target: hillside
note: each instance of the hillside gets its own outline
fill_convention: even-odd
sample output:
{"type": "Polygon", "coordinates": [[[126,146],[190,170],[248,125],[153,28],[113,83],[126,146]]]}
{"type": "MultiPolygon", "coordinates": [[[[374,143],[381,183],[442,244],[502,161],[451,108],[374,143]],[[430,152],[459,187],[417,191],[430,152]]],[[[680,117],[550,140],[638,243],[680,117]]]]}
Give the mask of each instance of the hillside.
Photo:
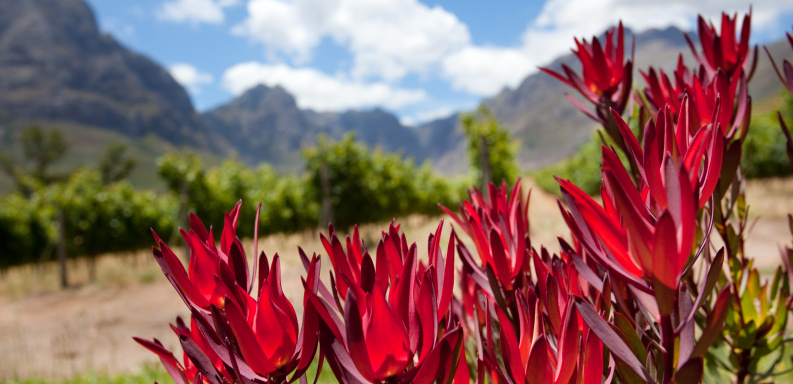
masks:
{"type": "Polygon", "coordinates": [[[0,79],[0,122],[27,120],[52,121],[82,125],[117,131],[128,136],[142,136],[152,133],[170,142],[199,147],[211,146],[202,121],[196,113],[186,92],[163,68],[146,57],[128,50],[110,36],[99,32],[93,12],[83,0],[0,0],[0,79]]]}
{"type": "Polygon", "coordinates": [[[370,110],[348,111],[337,113],[319,113],[312,110],[305,110],[298,107],[295,98],[280,86],[272,87],[257,85],[228,103],[211,110],[202,115],[211,132],[216,136],[228,141],[240,157],[250,163],[268,162],[285,171],[296,171],[302,168],[301,150],[315,143],[317,135],[322,134],[332,139],[338,140],[347,132],[355,132],[358,139],[370,147],[379,147],[389,152],[401,152],[416,158],[421,158],[423,154],[417,145],[418,139],[415,132],[400,124],[395,115],[378,108],[370,110]]]}
{"type": "MultiPolygon", "coordinates": [[[[21,161],[22,154],[16,143],[18,132],[31,123],[61,130],[71,148],[58,166],[62,170],[93,163],[111,142],[124,142],[130,146],[132,155],[139,159],[140,165],[131,178],[135,184],[146,187],[157,186],[154,163],[158,156],[181,147],[192,148],[210,159],[216,154],[225,154],[227,145],[218,140],[210,140],[202,118],[196,112],[187,93],[164,68],[150,59],[127,49],[112,37],[98,30],[94,13],[83,0],[0,0],[0,123],[0,149],[16,161],[21,161]]],[[[13,186],[3,173],[0,177],[0,193],[8,192],[13,186]]]]}

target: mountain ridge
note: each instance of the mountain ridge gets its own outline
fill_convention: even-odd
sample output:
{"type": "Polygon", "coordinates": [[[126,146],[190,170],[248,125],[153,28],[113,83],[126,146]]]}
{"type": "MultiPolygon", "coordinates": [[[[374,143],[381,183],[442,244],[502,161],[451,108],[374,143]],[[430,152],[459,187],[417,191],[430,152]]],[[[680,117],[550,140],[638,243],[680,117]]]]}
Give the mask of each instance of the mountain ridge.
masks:
{"type": "MultiPolygon", "coordinates": [[[[294,96],[281,86],[257,85],[224,104],[202,113],[196,111],[186,91],[162,66],[145,56],[129,50],[111,36],[98,30],[94,13],[84,0],[0,0],[0,105],[0,148],[13,149],[14,137],[24,125],[34,121],[71,131],[72,141],[84,141],[75,164],[94,156],[88,147],[92,139],[83,136],[105,130],[114,133],[96,140],[96,156],[105,148],[98,148],[112,137],[125,140],[133,145],[146,142],[145,154],[149,157],[179,148],[189,148],[213,158],[236,157],[250,164],[269,162],[282,171],[299,171],[303,164],[301,150],[314,144],[318,134],[337,140],[348,132],[354,132],[359,140],[370,147],[377,147],[422,161],[431,160],[436,170],[450,176],[468,171],[464,140],[458,118],[460,112],[414,126],[406,126],[392,113],[380,108],[334,112],[319,112],[299,107],[294,96]]],[[[575,93],[548,75],[537,72],[527,76],[514,88],[506,87],[496,94],[481,100],[522,145],[519,158],[522,169],[530,169],[545,166],[569,156],[593,134],[596,124],[565,100],[565,93],[575,93]]],[[[673,27],[636,33],[636,68],[645,69],[650,63],[668,70],[675,64],[679,53],[683,52],[689,65],[694,64],[682,32],[673,27]]],[[[781,88],[766,56],[761,53],[757,72],[750,88],[757,101],[771,97],[781,88]]],[[[776,59],[793,58],[785,40],[768,47],[776,59]]],[[[555,70],[565,63],[576,69],[580,66],[569,52],[547,65],[555,70]]],[[[141,163],[151,174],[156,169],[154,159],[148,158],[141,163]]],[[[634,75],[635,85],[642,82],[637,70],[634,75]]],[[[626,29],[629,41],[635,36],[626,29]]]]}

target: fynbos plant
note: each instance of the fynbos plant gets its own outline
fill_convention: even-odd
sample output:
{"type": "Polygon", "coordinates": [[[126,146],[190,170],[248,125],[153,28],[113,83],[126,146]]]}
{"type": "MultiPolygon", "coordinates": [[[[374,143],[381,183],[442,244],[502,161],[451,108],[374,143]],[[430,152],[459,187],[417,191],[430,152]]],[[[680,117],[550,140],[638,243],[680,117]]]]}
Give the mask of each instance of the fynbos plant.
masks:
{"type": "MultiPolygon", "coordinates": [[[[576,41],[582,76],[563,65],[564,74],[542,69],[575,89],[596,107],[593,113],[575,100],[575,104],[603,126],[618,147],[602,146],[600,202],[567,180],[557,178],[561,192],[560,211],[570,231],[569,240],[559,239],[560,251],[555,255],[529,239],[528,194],[523,194],[521,180],[513,186],[489,184],[484,194],[474,188],[456,212],[440,206],[455,222],[447,241],[443,241],[443,220],[428,238],[426,251],[408,240],[395,221],[382,231],[376,244],[366,244],[356,227],[344,238],[331,226],[320,237],[325,256],[298,251],[304,267],[302,319],[282,290],[280,258],[276,253],[271,263],[253,239],[254,265],[251,270],[236,232],[241,203],[225,214],[220,239],[193,214],[189,230],[180,232],[190,253],[187,268],[155,233],[154,256],[191,313],[190,326],[179,318],[173,328],[185,353],[180,361],[157,340],[135,340],[158,355],[176,383],[262,383],[307,382],[306,371],[313,362],[319,372],[326,364],[341,383],[601,383],[674,383],[721,382],[728,376],[738,383],[771,380],[782,371],[788,313],[793,303],[788,281],[793,278],[791,246],[782,248],[782,265],[770,278],[762,276],[744,249],[748,225],[748,208],[740,159],[752,111],[747,85],[754,67],[749,44],[750,14],[737,29],[737,17],[724,14],[720,32],[704,18],[699,18],[700,53],[689,39],[698,67],[688,68],[681,55],[672,76],[652,67],[641,73],[648,86],[635,94],[639,130],[622,118],[632,94],[632,57],[626,60],[622,24],[606,33],[605,40],[576,41]],[[321,259],[330,260],[330,274],[321,279],[321,259]],[[471,238],[466,244],[457,231],[471,238]]],[[[784,61],[778,76],[793,93],[791,64],[784,61]]],[[[789,151],[793,165],[793,142],[788,133],[789,151]]]]}

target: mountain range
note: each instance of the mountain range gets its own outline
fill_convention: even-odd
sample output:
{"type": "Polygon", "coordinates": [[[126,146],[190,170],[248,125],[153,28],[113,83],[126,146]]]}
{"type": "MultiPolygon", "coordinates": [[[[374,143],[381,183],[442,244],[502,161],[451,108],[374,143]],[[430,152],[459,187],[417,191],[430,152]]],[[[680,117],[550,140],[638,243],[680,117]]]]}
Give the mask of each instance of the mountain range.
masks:
{"type": "MultiPolygon", "coordinates": [[[[140,158],[141,164],[132,181],[146,187],[153,179],[154,159],[163,153],[180,148],[191,148],[212,164],[232,155],[250,164],[268,162],[284,172],[302,169],[301,149],[314,143],[320,133],[334,140],[351,131],[366,145],[412,157],[418,161],[430,160],[438,171],[447,174],[458,174],[467,171],[464,141],[456,114],[415,126],[404,126],[393,113],[377,108],[330,113],[299,108],[294,97],[281,87],[256,86],[226,104],[202,113],[196,112],[185,89],[162,67],[150,59],[126,48],[111,36],[99,31],[93,11],[83,0],[0,0],[0,104],[0,148],[19,158],[22,154],[15,144],[19,130],[32,123],[61,128],[73,148],[63,166],[91,163],[109,142],[122,141],[129,144],[133,155],[140,158]]],[[[520,163],[525,170],[554,163],[571,154],[592,135],[595,125],[565,99],[566,86],[544,74],[536,73],[528,76],[514,89],[508,88],[482,101],[521,144],[520,163]]],[[[628,35],[636,41],[635,68],[646,68],[651,64],[668,69],[674,65],[679,53],[689,51],[682,32],[674,27],[628,35]]],[[[751,88],[755,102],[778,95],[780,86],[767,58],[762,54],[751,88]]],[[[793,60],[793,53],[785,41],[769,46],[775,58],[793,60]]],[[[576,68],[576,59],[570,53],[549,64],[557,70],[564,63],[576,68]]]]}

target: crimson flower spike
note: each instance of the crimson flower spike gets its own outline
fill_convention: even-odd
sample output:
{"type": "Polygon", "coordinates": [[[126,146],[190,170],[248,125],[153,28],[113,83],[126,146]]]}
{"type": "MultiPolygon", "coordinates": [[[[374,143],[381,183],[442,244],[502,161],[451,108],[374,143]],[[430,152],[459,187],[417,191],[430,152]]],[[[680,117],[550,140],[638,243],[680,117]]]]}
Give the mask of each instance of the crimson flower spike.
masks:
{"type": "Polygon", "coordinates": [[[452,298],[453,276],[454,234],[450,241],[446,260],[442,257],[440,242],[442,223],[429,240],[429,264],[425,267],[419,264],[416,243],[409,245],[398,225],[393,222],[387,231],[383,231],[374,261],[360,240],[356,229],[347,242],[346,253],[332,227],[328,238],[323,235],[322,240],[336,271],[330,290],[318,281],[318,295],[307,290],[308,300],[321,320],[322,351],[339,382],[447,382],[455,378],[462,348],[462,329],[449,310],[452,298]]]}
{"type": "Polygon", "coordinates": [[[226,212],[225,223],[220,240],[220,250],[216,245],[212,229],[208,231],[196,214],[190,213],[190,231],[180,230],[181,234],[190,252],[190,261],[187,271],[172,250],[151,230],[158,247],[153,247],[153,253],[163,272],[188,306],[198,308],[207,312],[212,305],[222,309],[226,299],[231,299],[239,306],[246,307],[243,297],[248,296],[249,276],[247,261],[242,245],[235,233],[241,205],[241,200],[230,213],[226,212]]]}
{"type": "Polygon", "coordinates": [[[582,76],[577,75],[568,65],[562,64],[563,75],[548,68],[540,67],[539,69],[578,91],[586,99],[597,107],[595,114],[568,95],[571,102],[590,117],[605,126],[609,123],[608,108],[613,108],[622,113],[625,109],[630,96],[632,84],[633,50],[629,60],[625,61],[624,32],[622,21],[617,28],[613,28],[606,32],[604,47],[597,37],[593,37],[591,44],[584,39],[580,40],[575,39],[576,47],[573,52],[582,64],[582,76]],[[614,41],[616,31],[616,45],[614,41]]]}
{"type": "Polygon", "coordinates": [[[720,35],[712,23],[706,20],[700,15],[698,19],[698,32],[702,49],[701,55],[697,50],[689,35],[684,35],[697,61],[706,69],[708,77],[712,78],[718,71],[722,71],[730,79],[735,72],[745,71],[747,75],[747,80],[751,78],[757,63],[757,46],[754,50],[754,58],[750,68],[748,68],[749,46],[751,23],[751,7],[749,11],[744,17],[740,31],[740,35],[736,38],[738,18],[736,14],[731,17],[722,12],[721,33],[720,35]]]}
{"type": "Polygon", "coordinates": [[[721,131],[712,123],[697,131],[693,137],[689,136],[691,107],[686,95],[679,108],[680,114],[678,121],[674,124],[670,105],[666,105],[663,109],[659,110],[655,121],[648,121],[645,128],[643,148],[639,146],[638,140],[626,123],[616,112],[612,111],[614,119],[624,138],[631,155],[637,167],[641,181],[641,195],[650,197],[648,207],[656,215],[669,206],[663,175],[665,162],[669,160],[679,167],[684,167],[690,177],[689,181],[697,193],[698,199],[698,208],[704,207],[715,189],[720,176],[724,147],[724,141],[721,131]]]}
{"type": "MultiPolygon", "coordinates": [[[[369,281],[373,281],[379,285],[383,292],[387,291],[389,286],[396,287],[406,263],[414,258],[413,252],[417,252],[416,247],[409,247],[405,236],[399,232],[400,225],[392,221],[388,231],[384,231],[376,249],[376,256],[373,260],[360,236],[357,225],[354,227],[352,237],[346,236],[346,251],[332,225],[330,225],[328,237],[320,233],[321,241],[331,260],[335,274],[332,279],[335,284],[332,287],[334,296],[342,301],[346,299],[349,288],[358,290],[363,286],[367,286],[369,281]]],[[[454,285],[454,261],[455,251],[453,234],[447,247],[447,256],[444,257],[441,242],[443,223],[442,220],[434,233],[430,235],[428,243],[428,266],[424,265],[423,261],[418,262],[415,272],[417,281],[421,281],[429,269],[433,269],[433,276],[438,302],[437,310],[442,319],[448,312],[452,298],[454,285]]],[[[397,292],[392,289],[389,293],[389,299],[396,297],[397,292]]],[[[339,311],[343,310],[339,304],[339,311]]]]}
{"type": "Polygon", "coordinates": [[[562,194],[569,207],[569,212],[563,211],[563,215],[572,231],[582,243],[586,251],[604,268],[610,270],[636,288],[646,292],[651,292],[648,282],[658,282],[675,291],[691,253],[696,225],[696,207],[695,192],[685,167],[676,165],[672,158],[665,158],[660,166],[663,190],[667,205],[653,213],[637,190],[614,150],[603,147],[603,206],[598,204],[579,188],[567,180],[557,179],[560,184],[562,194]]]}
{"type": "MultiPolygon", "coordinates": [[[[269,270],[262,268],[265,275],[260,277],[260,283],[257,300],[249,305],[247,313],[232,302],[225,307],[225,317],[228,323],[228,329],[233,336],[239,349],[241,358],[254,374],[249,378],[254,379],[286,377],[289,373],[295,371],[294,378],[304,373],[313,358],[317,343],[318,325],[315,312],[307,305],[304,312],[303,328],[300,329],[294,308],[282,291],[281,282],[280,258],[276,253],[269,270]]],[[[309,286],[314,286],[318,272],[318,259],[314,258],[309,269],[308,278],[312,282],[309,286]]]]}
{"type": "Polygon", "coordinates": [[[676,122],[677,120],[678,108],[686,92],[683,82],[685,78],[689,78],[688,71],[684,64],[682,54],[678,58],[678,64],[673,76],[674,82],[672,82],[667,74],[661,69],[656,69],[650,66],[647,73],[639,70],[647,85],[644,89],[644,96],[650,104],[647,109],[650,111],[657,111],[665,105],[669,106],[676,122]]]}
{"type": "Polygon", "coordinates": [[[272,265],[268,267],[265,259],[262,264],[263,275],[259,280],[259,295],[257,300],[247,297],[249,303],[246,311],[238,307],[235,302],[228,301],[223,313],[216,307],[211,307],[211,314],[204,314],[193,308],[193,315],[209,348],[220,357],[227,369],[232,369],[238,382],[246,383],[255,382],[281,383],[292,382],[303,376],[313,359],[318,345],[319,322],[317,312],[308,300],[310,294],[316,294],[320,266],[318,256],[311,259],[305,283],[304,308],[302,328],[298,329],[297,319],[293,308],[281,289],[281,277],[279,256],[273,258],[272,265]]]}
{"type": "Polygon", "coordinates": [[[183,365],[179,363],[172,353],[164,348],[158,340],[149,341],[135,337],[132,338],[141,345],[159,356],[164,367],[171,377],[178,383],[201,383],[205,381],[211,383],[234,383],[234,377],[227,369],[220,358],[211,348],[197,326],[195,318],[191,319],[191,327],[187,327],[181,318],[177,317],[177,324],[170,326],[178,337],[183,348],[183,365]],[[200,361],[198,365],[192,361],[200,361]],[[204,380],[195,380],[202,377],[204,380]]]}
{"type": "Polygon", "coordinates": [[[193,314],[192,328],[188,329],[180,321],[174,330],[178,335],[188,359],[183,369],[154,343],[142,343],[146,347],[160,355],[166,368],[178,382],[185,382],[195,367],[195,382],[218,384],[226,382],[286,382],[288,374],[293,373],[292,381],[303,375],[314,357],[318,344],[319,321],[317,312],[308,301],[308,292],[315,294],[319,286],[319,258],[315,257],[307,266],[306,294],[304,300],[303,325],[301,329],[294,308],[282,291],[280,261],[277,253],[270,266],[263,251],[260,256],[257,300],[249,294],[256,280],[249,273],[244,251],[235,233],[241,202],[233,210],[225,215],[225,226],[220,238],[220,249],[216,246],[212,230],[207,231],[196,215],[190,217],[191,230],[181,232],[191,253],[190,269],[186,272],[178,257],[154,234],[160,248],[154,248],[155,257],[166,275],[193,314]],[[179,369],[187,374],[178,373],[179,369]]]}
{"type": "Polygon", "coordinates": [[[692,121],[689,133],[693,136],[701,128],[709,124],[718,125],[726,139],[731,139],[735,137],[744,138],[747,131],[751,112],[751,99],[748,94],[746,77],[744,72],[736,72],[729,78],[725,73],[718,71],[712,79],[708,80],[701,76],[693,76],[691,81],[685,84],[686,91],[690,98],[692,106],[690,117],[692,121]]]}
{"type": "Polygon", "coordinates": [[[520,291],[516,292],[517,314],[514,325],[501,307],[490,304],[490,313],[494,312],[500,326],[499,342],[504,368],[499,364],[495,350],[496,344],[492,342],[492,335],[490,317],[486,326],[488,337],[486,360],[496,373],[498,381],[535,384],[556,383],[589,383],[600,382],[602,375],[602,344],[589,340],[592,348],[586,344],[584,352],[591,358],[585,364],[594,364],[591,368],[579,366],[580,342],[580,328],[588,330],[586,325],[579,322],[579,317],[570,297],[560,320],[560,328],[556,331],[548,329],[543,319],[541,303],[530,288],[526,297],[520,291]],[[578,377],[575,374],[577,368],[585,374],[578,377]]]}
{"type": "MultiPolygon", "coordinates": [[[[457,223],[474,242],[481,261],[481,269],[491,267],[498,281],[509,291],[523,285],[521,271],[528,269],[529,245],[528,196],[524,203],[521,188],[521,180],[517,180],[510,194],[505,183],[498,188],[491,182],[488,189],[489,202],[485,201],[483,195],[476,189],[469,191],[469,201],[460,202],[459,215],[440,204],[441,209],[457,223]]],[[[478,265],[472,263],[471,268],[480,269],[478,265]]],[[[458,245],[467,252],[463,244],[458,245]]],[[[464,262],[471,259],[463,257],[464,262]]]]}

